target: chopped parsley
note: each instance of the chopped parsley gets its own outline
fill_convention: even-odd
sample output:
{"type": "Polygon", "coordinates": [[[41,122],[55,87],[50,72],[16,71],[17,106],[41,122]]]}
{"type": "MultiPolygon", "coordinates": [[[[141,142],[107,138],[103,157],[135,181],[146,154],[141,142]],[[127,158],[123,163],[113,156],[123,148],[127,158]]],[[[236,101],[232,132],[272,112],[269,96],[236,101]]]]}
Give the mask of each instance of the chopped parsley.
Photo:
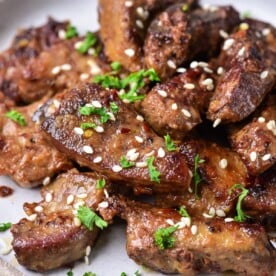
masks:
{"type": "Polygon", "coordinates": [[[101,107],[100,108],[89,105],[90,106],[86,105],[84,106],[79,108],[79,111],[81,115],[83,115],[88,116],[93,114],[100,115],[100,122],[102,123],[106,123],[110,118],[110,116],[105,108],[101,107]]]}
{"type": "Polygon", "coordinates": [[[108,226],[107,222],[105,221],[100,217],[93,211],[88,207],[84,206],[80,206],[77,212],[77,216],[80,220],[89,230],[93,230],[94,223],[98,228],[102,229],[108,226]]]}
{"type": "Polygon", "coordinates": [[[172,236],[172,234],[179,228],[176,226],[172,226],[165,228],[161,228],[154,232],[154,239],[155,243],[159,248],[163,250],[165,249],[172,248],[174,245],[176,240],[172,236]]]}
{"type": "Polygon", "coordinates": [[[141,274],[139,270],[138,270],[134,272],[134,276],[141,276],[141,274]]]}
{"type": "Polygon", "coordinates": [[[97,180],[96,184],[96,188],[99,189],[103,189],[104,188],[106,184],[106,180],[104,179],[101,179],[97,180]]]}
{"type": "Polygon", "coordinates": [[[234,184],[229,191],[230,191],[231,194],[234,190],[238,189],[241,190],[241,191],[238,197],[238,201],[236,207],[237,214],[234,218],[234,220],[238,222],[242,222],[245,221],[246,217],[247,219],[248,217],[244,212],[242,209],[242,202],[244,198],[248,195],[249,190],[244,187],[243,185],[239,184],[234,184]]]}
{"type": "Polygon", "coordinates": [[[187,13],[189,9],[189,5],[187,4],[183,4],[181,10],[182,8],[182,11],[186,13],[186,11],[187,13]]]}
{"type": "Polygon", "coordinates": [[[108,88],[121,89],[121,83],[119,78],[114,76],[106,75],[99,75],[94,77],[93,82],[100,85],[105,88],[108,88]]]}
{"type": "Polygon", "coordinates": [[[122,168],[129,168],[135,166],[135,163],[133,162],[128,161],[125,156],[122,156],[120,160],[120,164],[122,168]]]}
{"type": "Polygon", "coordinates": [[[112,62],[110,66],[111,66],[112,70],[117,71],[121,70],[122,66],[121,63],[114,61],[116,62],[112,62]]]}
{"type": "Polygon", "coordinates": [[[81,123],[80,127],[84,130],[91,128],[93,128],[93,130],[96,126],[96,124],[92,122],[83,122],[85,123],[81,123]]]}
{"type": "Polygon", "coordinates": [[[86,36],[80,47],[77,50],[78,52],[83,54],[87,53],[90,48],[96,44],[97,40],[96,36],[92,33],[91,32],[87,32],[86,36]]]}
{"type": "Polygon", "coordinates": [[[10,229],[11,225],[13,224],[9,223],[0,223],[0,232],[3,232],[9,229],[10,229]]]}
{"type": "Polygon", "coordinates": [[[241,13],[241,19],[245,19],[250,17],[251,16],[251,12],[249,11],[245,11],[241,13]]]}
{"type": "Polygon", "coordinates": [[[70,24],[68,24],[65,35],[65,37],[67,40],[73,38],[73,37],[77,37],[78,36],[78,32],[76,27],[75,27],[70,24]]]}
{"type": "Polygon", "coordinates": [[[118,113],[119,109],[118,105],[114,102],[110,102],[110,108],[111,112],[115,114],[118,113]]]}
{"type": "Polygon", "coordinates": [[[122,276],[126,276],[128,275],[124,272],[123,272],[119,275],[122,276]]]}
{"type": "Polygon", "coordinates": [[[72,271],[73,270],[71,270],[67,272],[67,276],[73,276],[74,275],[72,271]]]}
{"type": "Polygon", "coordinates": [[[11,110],[7,112],[6,111],[5,116],[8,118],[14,121],[20,125],[21,126],[26,126],[27,124],[25,119],[23,115],[19,112],[15,110],[11,110]]]}
{"type": "Polygon", "coordinates": [[[196,198],[199,199],[198,192],[198,186],[199,184],[202,180],[198,172],[198,168],[199,164],[201,164],[205,162],[206,161],[202,159],[201,160],[199,155],[198,153],[195,157],[194,162],[194,177],[195,193],[196,198]]]}
{"type": "Polygon", "coordinates": [[[185,208],[186,207],[181,206],[179,210],[179,214],[183,217],[189,217],[190,219],[190,216],[185,208]]]}
{"type": "Polygon", "coordinates": [[[88,272],[86,272],[82,275],[85,276],[96,276],[96,273],[88,272]]]}
{"type": "Polygon", "coordinates": [[[165,142],[166,147],[168,151],[176,151],[176,147],[174,143],[171,139],[170,135],[168,134],[164,136],[165,142]]]}
{"type": "Polygon", "coordinates": [[[156,182],[160,183],[160,173],[153,164],[155,158],[153,156],[148,158],[147,157],[146,163],[147,161],[148,171],[149,169],[150,180],[156,182]]]}

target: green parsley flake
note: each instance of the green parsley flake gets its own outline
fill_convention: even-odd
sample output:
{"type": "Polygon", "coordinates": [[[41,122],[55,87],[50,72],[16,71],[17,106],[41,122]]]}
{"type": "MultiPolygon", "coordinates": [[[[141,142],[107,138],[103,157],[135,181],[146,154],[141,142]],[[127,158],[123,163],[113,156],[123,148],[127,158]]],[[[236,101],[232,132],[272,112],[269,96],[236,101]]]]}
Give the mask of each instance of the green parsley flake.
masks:
{"type": "Polygon", "coordinates": [[[176,147],[174,143],[171,139],[170,135],[168,133],[165,137],[164,135],[165,143],[166,147],[168,151],[176,151],[176,147]]]}
{"type": "Polygon", "coordinates": [[[87,116],[97,114],[95,115],[100,115],[100,121],[101,123],[105,123],[110,119],[110,115],[108,114],[106,109],[102,107],[100,108],[92,106],[88,105],[90,106],[85,105],[85,106],[79,108],[79,111],[81,115],[83,115],[87,116]]]}
{"type": "Polygon", "coordinates": [[[188,4],[184,4],[183,6],[182,4],[182,11],[184,12],[188,12],[189,8],[189,5],[188,4]]]}
{"type": "Polygon", "coordinates": [[[10,229],[11,225],[13,224],[9,223],[0,223],[0,232],[3,232],[9,229],[10,229]]]}
{"type": "Polygon", "coordinates": [[[74,275],[72,271],[73,270],[71,270],[67,272],[67,276],[73,276],[74,275]]]}
{"type": "Polygon", "coordinates": [[[78,32],[76,28],[77,27],[75,27],[70,24],[67,26],[67,27],[65,35],[65,37],[67,40],[73,38],[73,37],[77,37],[78,36],[78,32]]]}
{"type": "Polygon", "coordinates": [[[246,217],[247,219],[248,217],[244,212],[242,209],[242,202],[244,198],[248,195],[249,191],[249,190],[244,187],[243,185],[239,184],[234,184],[229,191],[231,194],[234,190],[238,189],[241,190],[241,191],[238,197],[238,201],[236,207],[237,214],[234,218],[234,220],[238,222],[242,222],[245,221],[246,217]]]}
{"type": "Polygon", "coordinates": [[[85,123],[81,123],[80,127],[84,130],[88,129],[93,128],[93,129],[96,128],[96,124],[92,122],[83,122],[85,123]]]}
{"type": "Polygon", "coordinates": [[[114,102],[110,102],[110,109],[113,114],[114,114],[118,113],[119,109],[118,105],[114,102]]]}
{"type": "Polygon", "coordinates": [[[197,199],[199,199],[198,192],[198,186],[202,180],[198,172],[198,168],[199,164],[201,164],[205,162],[206,161],[202,159],[201,160],[199,155],[198,153],[195,157],[194,162],[194,179],[195,191],[195,195],[197,199]]]}
{"type": "Polygon", "coordinates": [[[128,161],[125,156],[122,156],[120,160],[120,164],[122,168],[129,168],[135,166],[135,163],[133,162],[128,161]]]}
{"type": "Polygon", "coordinates": [[[77,212],[77,216],[80,220],[89,230],[93,230],[94,223],[98,228],[102,229],[108,226],[107,222],[105,221],[100,217],[93,211],[88,207],[84,206],[80,206],[77,212]]]}
{"type": "Polygon", "coordinates": [[[108,88],[121,89],[121,83],[119,78],[117,77],[112,76],[108,75],[99,75],[94,77],[93,82],[100,85],[105,88],[108,88]]]}
{"type": "Polygon", "coordinates": [[[141,272],[138,270],[136,271],[135,271],[134,275],[137,276],[142,276],[141,272]]]}
{"type": "Polygon", "coordinates": [[[151,157],[150,157],[146,160],[149,172],[150,178],[150,180],[156,182],[160,183],[160,173],[153,164],[155,158],[153,156],[151,157]]]}
{"type": "Polygon", "coordinates": [[[173,247],[176,240],[172,236],[172,235],[178,228],[178,226],[172,226],[165,228],[161,228],[157,230],[154,234],[154,240],[156,245],[162,250],[166,249],[171,248],[173,247]]]}
{"type": "Polygon", "coordinates": [[[88,272],[86,272],[82,275],[85,276],[96,276],[96,273],[88,272]]]}
{"type": "Polygon", "coordinates": [[[96,184],[96,188],[99,189],[103,189],[104,188],[106,184],[106,180],[104,179],[101,179],[97,180],[96,184]]]}
{"type": "Polygon", "coordinates": [[[249,11],[245,11],[241,13],[241,19],[245,19],[250,17],[251,16],[251,12],[249,11]]]}
{"type": "Polygon", "coordinates": [[[26,126],[27,124],[25,119],[23,115],[17,111],[15,110],[11,110],[7,112],[6,111],[5,116],[8,118],[16,122],[17,123],[21,126],[26,126]]]}
{"type": "Polygon", "coordinates": [[[124,272],[123,272],[119,275],[122,276],[126,276],[128,275],[124,272]]]}
{"type": "Polygon", "coordinates": [[[110,66],[111,66],[112,70],[117,71],[121,70],[122,66],[121,63],[114,61],[116,62],[112,62],[110,66]]]}
{"type": "Polygon", "coordinates": [[[179,214],[183,217],[189,217],[190,219],[190,216],[184,206],[181,206],[179,210],[179,214]]]}
{"type": "Polygon", "coordinates": [[[90,48],[96,44],[97,40],[96,36],[92,33],[91,32],[87,32],[85,39],[82,43],[80,47],[76,50],[80,53],[83,54],[87,53],[90,48]]]}

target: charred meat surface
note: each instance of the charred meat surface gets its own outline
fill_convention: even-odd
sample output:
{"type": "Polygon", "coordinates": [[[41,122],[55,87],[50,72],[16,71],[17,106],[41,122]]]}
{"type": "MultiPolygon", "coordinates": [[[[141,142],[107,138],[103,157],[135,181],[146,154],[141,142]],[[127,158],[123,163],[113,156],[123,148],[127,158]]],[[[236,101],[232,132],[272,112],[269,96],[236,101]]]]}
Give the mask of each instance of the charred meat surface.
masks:
{"type": "Polygon", "coordinates": [[[219,34],[219,30],[231,31],[239,22],[239,15],[231,6],[219,7],[215,10],[211,10],[197,9],[193,11],[183,12],[182,4],[177,4],[170,7],[159,15],[151,24],[149,28],[144,47],[146,65],[150,68],[154,68],[161,78],[166,78],[172,75],[178,66],[201,56],[212,57],[218,50],[222,40],[219,34]]]}
{"type": "MultiPolygon", "coordinates": [[[[259,225],[233,222],[225,222],[221,219],[206,220],[191,217],[191,225],[185,226],[181,225],[181,216],[178,211],[171,209],[158,208],[132,201],[126,201],[112,197],[109,201],[109,208],[100,211],[105,219],[110,219],[112,215],[118,214],[127,221],[127,252],[130,258],[137,262],[155,270],[165,273],[179,273],[182,275],[194,275],[201,273],[223,272],[229,270],[239,273],[249,275],[257,275],[262,274],[269,275],[273,275],[273,265],[275,265],[275,260],[273,250],[263,227],[259,225]],[[155,236],[157,230],[172,227],[171,222],[174,226],[178,223],[178,228],[171,232],[170,248],[160,249],[160,239],[157,243],[155,236]]],[[[165,237],[162,241],[166,245],[165,237]]]]}
{"type": "Polygon", "coordinates": [[[84,205],[96,211],[99,203],[105,199],[103,189],[97,189],[96,184],[98,179],[105,179],[105,177],[96,173],[80,173],[74,169],[61,175],[53,182],[49,185],[45,186],[41,191],[42,201],[38,203],[25,203],[24,208],[29,218],[21,219],[18,223],[13,225],[11,231],[14,237],[12,245],[19,263],[32,270],[39,271],[45,271],[69,264],[85,256],[86,248],[93,246],[98,235],[99,230],[95,225],[90,232],[84,225],[80,225],[76,220],[75,212],[77,212],[79,206],[84,205]]]}
{"type": "Polygon", "coordinates": [[[105,174],[112,180],[124,182],[133,187],[139,193],[150,192],[154,191],[165,192],[173,190],[181,192],[186,190],[190,182],[190,178],[187,166],[183,157],[179,152],[167,152],[164,140],[156,135],[147,124],[137,119],[138,114],[120,100],[116,90],[106,90],[97,85],[92,84],[88,84],[72,90],[61,100],[60,107],[56,113],[45,120],[42,124],[42,128],[57,148],[82,165],[105,174]],[[87,129],[83,130],[84,124],[90,124],[87,129]],[[112,111],[112,106],[116,106],[116,112],[112,111]]]}

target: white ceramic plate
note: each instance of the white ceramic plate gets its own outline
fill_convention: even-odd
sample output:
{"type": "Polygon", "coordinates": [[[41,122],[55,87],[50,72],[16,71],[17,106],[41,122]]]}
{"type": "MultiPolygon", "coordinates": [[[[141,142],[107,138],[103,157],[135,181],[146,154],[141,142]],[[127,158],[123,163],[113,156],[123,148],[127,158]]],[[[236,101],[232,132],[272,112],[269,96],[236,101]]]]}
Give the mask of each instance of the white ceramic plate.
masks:
{"type": "MultiPolygon", "coordinates": [[[[87,30],[95,30],[98,28],[97,19],[97,0],[35,0],[0,0],[0,50],[7,48],[17,28],[42,25],[46,22],[46,18],[50,15],[59,20],[70,19],[75,26],[83,33],[87,30]]],[[[122,223],[110,227],[102,233],[90,257],[90,265],[86,265],[83,261],[77,262],[73,270],[75,276],[81,275],[85,272],[90,271],[94,272],[99,276],[119,276],[123,271],[132,276],[137,269],[144,275],[159,275],[159,273],[144,270],[128,258],[125,249],[125,225],[122,223]]],[[[40,201],[39,189],[29,190],[18,188],[8,177],[0,177],[0,185],[6,185],[12,187],[15,191],[12,196],[5,198],[0,198],[0,222],[16,222],[21,218],[25,216],[22,207],[24,202],[40,201]]],[[[262,1],[254,0],[232,1],[211,0],[203,1],[203,3],[226,4],[230,2],[241,11],[250,11],[251,15],[276,24],[275,9],[276,11],[276,0],[270,0],[262,1]]],[[[41,275],[43,274],[31,272],[26,270],[18,264],[12,251],[8,256],[1,256],[2,260],[6,261],[25,275],[41,275]]],[[[6,266],[0,259],[0,276],[12,276],[17,275],[15,271],[6,266]]],[[[48,272],[42,275],[65,275],[70,270],[65,268],[57,271],[48,272]]],[[[0,238],[10,239],[10,234],[8,231],[4,233],[0,233],[0,238]]],[[[0,250],[3,245],[0,243],[0,250]]]]}

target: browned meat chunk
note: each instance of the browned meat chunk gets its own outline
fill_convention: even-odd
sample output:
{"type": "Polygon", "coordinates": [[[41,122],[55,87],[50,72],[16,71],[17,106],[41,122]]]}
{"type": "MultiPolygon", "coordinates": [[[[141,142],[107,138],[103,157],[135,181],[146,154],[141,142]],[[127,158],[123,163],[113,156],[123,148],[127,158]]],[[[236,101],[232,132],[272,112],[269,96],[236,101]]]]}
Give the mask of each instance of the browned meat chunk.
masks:
{"type": "Polygon", "coordinates": [[[261,113],[253,118],[251,122],[241,128],[237,128],[230,136],[231,143],[234,150],[241,156],[248,168],[251,174],[256,175],[263,172],[267,169],[272,166],[276,163],[276,127],[275,123],[276,117],[276,95],[271,95],[267,100],[266,104],[261,113]]]}
{"type": "Polygon", "coordinates": [[[204,73],[202,68],[198,67],[197,69],[190,69],[186,72],[164,83],[156,85],[145,98],[141,105],[141,111],[150,125],[158,134],[163,135],[169,134],[175,139],[181,139],[192,129],[201,122],[201,115],[208,107],[210,98],[215,84],[213,78],[212,78],[204,73]]]}
{"type": "Polygon", "coordinates": [[[240,121],[250,115],[262,101],[271,90],[275,83],[275,70],[271,67],[271,63],[266,56],[266,44],[259,42],[255,31],[250,29],[245,30],[241,29],[225,40],[220,57],[219,58],[225,69],[225,73],[219,80],[214,94],[211,100],[208,112],[208,118],[217,123],[221,122],[235,122],[240,121]]]}
{"type": "Polygon", "coordinates": [[[111,60],[120,62],[123,66],[131,71],[137,71],[143,67],[143,54],[142,49],[147,28],[154,15],[168,6],[176,2],[186,3],[191,6],[196,6],[198,1],[192,0],[137,0],[133,1],[117,0],[99,0],[99,9],[100,35],[105,47],[105,53],[111,60]]]}
{"type": "Polygon", "coordinates": [[[33,187],[41,184],[43,180],[53,176],[72,167],[72,163],[66,158],[64,154],[59,152],[49,141],[45,134],[40,130],[40,126],[32,121],[32,117],[37,108],[43,104],[46,99],[39,101],[28,106],[12,108],[8,107],[1,103],[0,105],[0,175],[7,175],[13,178],[16,183],[23,187],[33,187]],[[15,110],[21,114],[25,118],[26,126],[21,126],[16,122],[6,117],[6,113],[10,110],[15,110]]]}
{"type": "Polygon", "coordinates": [[[208,10],[198,9],[187,13],[182,11],[182,5],[178,4],[170,7],[159,15],[150,25],[144,47],[146,65],[150,68],[154,68],[161,78],[165,78],[170,76],[174,73],[176,68],[183,63],[190,61],[197,57],[204,55],[210,57],[216,53],[222,41],[219,32],[220,30],[231,31],[233,27],[239,23],[239,15],[231,6],[219,7],[215,10],[208,10]]]}
{"type": "Polygon", "coordinates": [[[76,43],[83,40],[83,38],[75,38],[68,40],[60,40],[57,36],[58,30],[62,30],[66,29],[67,22],[59,24],[51,20],[44,26],[36,29],[31,28],[20,33],[15,39],[11,47],[6,51],[0,55],[0,91],[18,103],[29,103],[40,99],[47,94],[59,92],[67,88],[72,88],[81,81],[86,80],[90,77],[107,71],[109,68],[100,58],[79,53],[75,48],[76,43]]]}
{"type": "Polygon", "coordinates": [[[184,158],[179,152],[167,152],[164,140],[156,135],[145,122],[141,122],[140,118],[137,113],[119,99],[117,91],[113,90],[106,90],[94,84],[87,84],[78,89],[74,89],[65,95],[61,101],[60,107],[54,115],[47,118],[42,124],[42,128],[48,135],[55,146],[82,165],[105,174],[112,180],[122,181],[133,187],[138,192],[142,193],[155,191],[164,192],[173,191],[184,192],[187,188],[190,182],[190,178],[184,158]],[[80,127],[84,123],[90,123],[89,128],[83,131],[80,127]],[[116,111],[112,111],[112,105],[116,107],[116,111]]]}
{"type": "Polygon", "coordinates": [[[99,203],[105,199],[103,189],[96,189],[96,183],[98,179],[104,179],[102,175],[95,173],[80,173],[75,169],[61,175],[52,183],[41,190],[42,201],[38,203],[25,203],[24,208],[28,216],[27,218],[21,219],[18,223],[13,225],[11,231],[14,238],[12,245],[19,263],[29,269],[37,271],[43,271],[52,269],[69,264],[85,256],[86,252],[88,246],[92,247],[98,235],[99,229],[94,226],[91,232],[84,225],[80,225],[79,221],[75,215],[79,206],[84,205],[96,211],[99,203]]]}
{"type": "Polygon", "coordinates": [[[275,266],[275,254],[264,229],[260,226],[256,224],[249,224],[233,222],[225,222],[221,219],[204,220],[191,217],[191,226],[183,226],[183,218],[176,210],[170,209],[163,209],[136,202],[122,202],[113,199],[109,204],[109,210],[106,209],[102,211],[104,218],[106,213],[106,218],[117,212],[122,218],[127,220],[127,252],[130,258],[137,262],[155,270],[165,273],[179,273],[182,275],[195,275],[199,273],[216,273],[229,270],[246,275],[259,275],[263,273],[266,275],[273,275],[273,266],[275,266]],[[159,229],[170,227],[178,223],[179,228],[163,238],[159,234],[158,244],[156,241],[155,234],[159,229]],[[161,250],[160,245],[166,247],[161,250]]]}

